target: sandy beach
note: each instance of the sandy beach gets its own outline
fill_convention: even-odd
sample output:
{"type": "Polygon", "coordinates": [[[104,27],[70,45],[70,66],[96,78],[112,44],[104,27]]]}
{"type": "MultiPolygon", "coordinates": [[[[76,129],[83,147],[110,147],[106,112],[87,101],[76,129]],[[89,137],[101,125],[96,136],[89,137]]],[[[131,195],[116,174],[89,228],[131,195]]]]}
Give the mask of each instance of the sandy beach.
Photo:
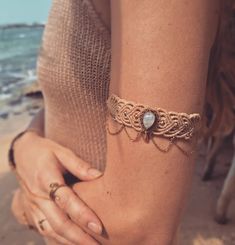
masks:
{"type": "MultiPolygon", "coordinates": [[[[230,222],[226,225],[221,226],[215,223],[213,219],[213,213],[216,201],[221,189],[228,168],[228,164],[218,164],[213,180],[205,183],[200,180],[203,162],[203,158],[200,158],[197,163],[196,171],[195,171],[191,195],[185,213],[181,227],[180,238],[180,245],[231,245],[235,244],[235,203],[233,203],[229,210],[229,214],[230,222]]],[[[42,245],[44,244],[41,238],[33,231],[28,230],[26,227],[18,225],[11,213],[10,208],[12,195],[17,186],[17,183],[13,174],[9,171],[7,160],[7,151],[10,142],[13,136],[25,128],[31,117],[27,111],[18,115],[12,115],[5,119],[0,119],[0,197],[1,195],[0,208],[1,212],[0,217],[0,245],[42,245]]]]}

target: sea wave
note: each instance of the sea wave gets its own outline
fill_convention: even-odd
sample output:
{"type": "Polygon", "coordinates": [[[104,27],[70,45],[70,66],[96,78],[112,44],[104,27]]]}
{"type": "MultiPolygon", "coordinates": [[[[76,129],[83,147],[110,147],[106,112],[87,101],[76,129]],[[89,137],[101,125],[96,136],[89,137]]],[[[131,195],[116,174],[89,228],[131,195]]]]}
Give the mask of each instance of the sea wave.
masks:
{"type": "Polygon", "coordinates": [[[38,54],[40,47],[42,35],[44,28],[44,24],[35,24],[31,25],[21,24],[15,24],[13,25],[8,25],[0,26],[0,107],[5,104],[10,103],[12,99],[16,99],[17,96],[22,96],[24,86],[28,85],[29,83],[33,83],[37,80],[36,73],[36,62],[38,54]]]}

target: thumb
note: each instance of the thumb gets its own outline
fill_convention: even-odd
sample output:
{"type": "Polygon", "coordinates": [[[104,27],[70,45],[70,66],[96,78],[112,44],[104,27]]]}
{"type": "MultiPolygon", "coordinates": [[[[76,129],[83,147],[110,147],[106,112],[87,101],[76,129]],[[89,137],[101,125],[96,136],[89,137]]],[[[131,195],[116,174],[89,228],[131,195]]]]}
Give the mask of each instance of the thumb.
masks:
{"type": "Polygon", "coordinates": [[[80,158],[74,153],[69,149],[63,147],[59,147],[61,148],[59,149],[54,150],[54,153],[57,158],[63,167],[75,176],[84,181],[89,180],[95,179],[101,176],[102,176],[103,173],[97,169],[91,167],[91,165],[80,158]]]}

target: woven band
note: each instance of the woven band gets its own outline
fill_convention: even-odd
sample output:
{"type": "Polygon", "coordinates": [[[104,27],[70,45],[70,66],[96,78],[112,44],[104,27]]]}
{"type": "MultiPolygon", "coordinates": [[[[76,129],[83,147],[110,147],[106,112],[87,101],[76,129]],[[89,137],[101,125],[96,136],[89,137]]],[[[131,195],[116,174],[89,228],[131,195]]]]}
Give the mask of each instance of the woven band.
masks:
{"type": "Polygon", "coordinates": [[[195,132],[196,126],[200,121],[200,115],[196,113],[191,114],[174,112],[169,112],[161,108],[153,108],[149,106],[122,99],[117,96],[118,95],[111,94],[107,101],[107,106],[111,116],[115,121],[124,126],[134,128],[137,132],[142,132],[149,135],[163,136],[172,139],[182,139],[187,140],[191,139],[195,132]]]}

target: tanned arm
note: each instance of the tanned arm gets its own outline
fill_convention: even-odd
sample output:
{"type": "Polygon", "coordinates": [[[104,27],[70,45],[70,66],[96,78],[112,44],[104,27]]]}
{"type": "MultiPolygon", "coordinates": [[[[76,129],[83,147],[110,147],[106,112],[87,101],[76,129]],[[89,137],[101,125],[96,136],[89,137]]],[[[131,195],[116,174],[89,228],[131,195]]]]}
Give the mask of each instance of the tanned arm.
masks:
{"type": "MultiPolygon", "coordinates": [[[[209,53],[214,40],[217,26],[220,6],[219,0],[199,0],[195,1],[183,0],[176,1],[162,0],[138,0],[134,1],[126,0],[111,0],[112,22],[112,61],[110,93],[114,93],[122,98],[155,107],[159,107],[171,111],[202,114],[208,66],[209,53]]],[[[191,185],[195,162],[195,154],[187,156],[174,146],[167,154],[159,151],[151,142],[147,144],[142,140],[133,143],[124,131],[116,135],[107,134],[107,166],[103,177],[92,185],[91,191],[79,189],[79,194],[84,196],[85,201],[93,208],[103,222],[108,235],[102,240],[102,244],[120,244],[124,245],[139,244],[153,245],[158,244],[162,245],[174,243],[175,236],[191,185]]],[[[188,152],[195,150],[191,143],[184,143],[180,145],[188,152]]],[[[113,132],[121,126],[110,121],[113,132]]],[[[157,137],[158,144],[166,145],[167,141],[157,137]]],[[[134,137],[136,130],[129,129],[129,133],[134,137]]]]}

